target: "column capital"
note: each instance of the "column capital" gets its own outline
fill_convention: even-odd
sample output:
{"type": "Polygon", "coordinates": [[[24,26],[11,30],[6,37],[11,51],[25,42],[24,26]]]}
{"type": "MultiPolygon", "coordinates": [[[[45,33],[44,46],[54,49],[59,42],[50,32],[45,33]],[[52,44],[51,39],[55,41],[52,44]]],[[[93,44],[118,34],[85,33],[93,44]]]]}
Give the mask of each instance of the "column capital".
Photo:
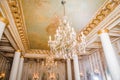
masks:
{"type": "Polygon", "coordinates": [[[21,50],[16,50],[16,52],[21,52],[21,50]]]}
{"type": "Polygon", "coordinates": [[[2,17],[1,15],[0,17],[0,21],[2,21],[4,23],[8,24],[8,20],[7,19],[2,17]]]}
{"type": "Polygon", "coordinates": [[[66,59],[70,61],[71,59],[70,58],[66,59]]]}
{"type": "Polygon", "coordinates": [[[21,54],[20,58],[24,58],[23,54],[22,56],[21,54]]]}
{"type": "Polygon", "coordinates": [[[110,31],[107,29],[102,29],[98,31],[98,35],[102,34],[103,33],[108,33],[110,31]]]}

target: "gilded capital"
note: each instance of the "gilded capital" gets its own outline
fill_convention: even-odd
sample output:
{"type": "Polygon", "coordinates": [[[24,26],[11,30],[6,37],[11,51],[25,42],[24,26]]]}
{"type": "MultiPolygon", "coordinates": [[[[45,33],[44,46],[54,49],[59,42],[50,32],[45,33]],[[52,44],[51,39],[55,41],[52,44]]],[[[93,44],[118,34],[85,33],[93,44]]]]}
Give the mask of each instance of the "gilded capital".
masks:
{"type": "Polygon", "coordinates": [[[23,54],[22,56],[21,54],[20,58],[24,58],[23,54]]]}
{"type": "Polygon", "coordinates": [[[4,23],[8,24],[8,20],[7,19],[2,17],[1,15],[0,17],[0,21],[2,21],[4,23]]]}
{"type": "Polygon", "coordinates": [[[21,50],[16,50],[16,52],[21,52],[21,50]]]}
{"type": "Polygon", "coordinates": [[[103,33],[108,33],[110,31],[107,29],[102,29],[98,31],[98,35],[102,34],[103,33]]]}

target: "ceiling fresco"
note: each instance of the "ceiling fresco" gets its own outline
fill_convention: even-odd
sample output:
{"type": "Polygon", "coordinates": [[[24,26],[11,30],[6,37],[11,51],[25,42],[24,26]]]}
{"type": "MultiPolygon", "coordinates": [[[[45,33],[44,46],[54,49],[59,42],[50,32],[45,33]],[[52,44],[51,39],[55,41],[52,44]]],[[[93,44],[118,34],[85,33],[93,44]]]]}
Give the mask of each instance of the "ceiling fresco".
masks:
{"type": "MultiPolygon", "coordinates": [[[[22,9],[25,21],[27,35],[29,43],[29,48],[31,49],[35,49],[48,50],[48,36],[54,34],[56,29],[59,24],[59,21],[60,19],[63,15],[63,6],[61,4],[61,0],[21,0],[22,9]]],[[[96,12],[100,7],[106,0],[67,0],[66,7],[66,15],[68,18],[71,24],[71,27],[75,27],[74,28],[77,33],[79,31],[89,23],[90,19],[94,16],[96,12]]]]}

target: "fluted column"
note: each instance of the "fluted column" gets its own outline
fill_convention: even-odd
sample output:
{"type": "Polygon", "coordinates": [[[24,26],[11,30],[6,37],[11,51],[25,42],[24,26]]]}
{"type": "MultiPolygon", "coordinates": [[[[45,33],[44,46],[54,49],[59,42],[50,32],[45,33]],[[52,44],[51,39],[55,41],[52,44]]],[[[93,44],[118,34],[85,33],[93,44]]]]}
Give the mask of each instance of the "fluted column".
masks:
{"type": "Polygon", "coordinates": [[[22,55],[19,62],[19,64],[17,76],[17,80],[21,80],[22,76],[23,66],[24,61],[24,57],[22,55]]]}
{"type": "Polygon", "coordinates": [[[2,35],[4,31],[5,27],[7,23],[7,20],[4,18],[0,16],[0,41],[2,36],[2,35]]]}
{"type": "Polygon", "coordinates": [[[72,76],[71,69],[71,60],[69,59],[67,59],[67,70],[68,80],[72,80],[72,76]]]}
{"type": "Polygon", "coordinates": [[[10,76],[9,80],[16,80],[17,78],[18,67],[20,58],[20,54],[21,54],[20,50],[17,50],[14,55],[14,57],[11,70],[10,75],[10,76]]]}
{"type": "Polygon", "coordinates": [[[80,80],[80,73],[79,69],[78,56],[76,55],[74,55],[73,58],[74,70],[74,72],[75,80],[80,80]]]}
{"type": "Polygon", "coordinates": [[[108,30],[106,29],[102,29],[104,30],[100,30],[98,33],[100,36],[100,40],[101,38],[102,45],[104,52],[107,63],[108,68],[113,79],[114,80],[120,80],[120,68],[118,60],[115,52],[113,48],[108,34],[108,30]]]}

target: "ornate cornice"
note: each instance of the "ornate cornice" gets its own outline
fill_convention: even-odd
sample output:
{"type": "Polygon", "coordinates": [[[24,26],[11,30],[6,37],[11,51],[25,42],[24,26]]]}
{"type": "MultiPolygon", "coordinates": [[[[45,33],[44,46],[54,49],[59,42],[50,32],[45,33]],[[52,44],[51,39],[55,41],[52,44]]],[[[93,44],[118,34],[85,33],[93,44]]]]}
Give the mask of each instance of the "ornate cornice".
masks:
{"type": "MultiPolygon", "coordinates": [[[[99,23],[103,21],[116,7],[120,4],[120,0],[108,0],[104,6],[103,4],[103,7],[99,10],[95,16],[94,18],[93,16],[93,18],[85,28],[84,28],[83,32],[86,36],[87,35],[96,27],[98,27],[96,26],[100,24],[99,23]]],[[[80,36],[81,36],[81,35],[80,34],[80,36]]]]}
{"type": "Polygon", "coordinates": [[[28,49],[28,45],[27,47],[28,44],[28,42],[25,32],[25,28],[24,28],[22,15],[20,10],[20,6],[19,5],[18,0],[8,0],[8,3],[12,13],[16,26],[18,31],[23,44],[25,48],[26,51],[28,49]]]}
{"type": "Polygon", "coordinates": [[[27,50],[27,53],[31,53],[42,54],[49,54],[51,52],[48,50],[44,50],[34,49],[31,49],[27,50]]]}

